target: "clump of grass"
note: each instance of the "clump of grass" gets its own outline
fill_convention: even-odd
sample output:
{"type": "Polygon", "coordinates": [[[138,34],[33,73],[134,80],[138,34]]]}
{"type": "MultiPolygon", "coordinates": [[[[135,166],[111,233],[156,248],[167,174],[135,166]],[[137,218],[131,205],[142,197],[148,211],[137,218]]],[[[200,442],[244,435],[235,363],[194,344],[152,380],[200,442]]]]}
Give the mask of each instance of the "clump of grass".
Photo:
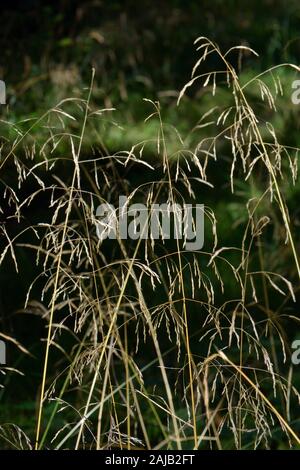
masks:
{"type": "Polygon", "coordinates": [[[111,154],[103,145],[82,153],[85,140],[96,120],[106,119],[112,109],[97,110],[92,101],[94,73],[86,100],[64,100],[19,134],[15,141],[2,144],[3,212],[10,208],[15,227],[11,235],[3,223],[1,229],[6,243],[1,255],[1,262],[10,256],[18,272],[18,249],[33,252],[39,269],[38,276],[30,282],[23,312],[41,316],[47,327],[44,356],[39,365],[41,384],[38,391],[35,437],[26,438],[26,445],[37,448],[119,448],[178,449],[269,448],[275,433],[291,447],[300,443],[294,424],[295,416],[291,404],[300,399],[293,381],[293,367],[288,366],[290,351],[285,325],[298,319],[286,308],[293,308],[300,272],[292,224],[281,185],[285,179],[297,183],[296,151],[281,144],[273,127],[260,116],[261,108],[276,113],[276,95],[283,91],[275,67],[243,84],[229,59],[232,53],[255,52],[241,45],[224,53],[212,41],[201,37],[196,42],[200,57],[193,70],[191,79],[178,95],[178,103],[185,98],[187,89],[197,83],[212,90],[211,106],[192,131],[200,140],[195,146],[164,122],[159,103],[147,100],[151,113],[145,121],[156,129],[157,138],[138,142],[133,147],[111,154]],[[160,201],[172,203],[196,202],[205,204],[206,239],[203,251],[186,251],[184,243],[149,239],[101,241],[97,236],[95,209],[102,201],[117,205],[120,194],[149,206],[160,201]],[[222,214],[215,214],[214,206],[220,194],[215,172],[220,172],[227,200],[238,201],[241,215],[236,223],[240,236],[235,245],[222,246],[223,233],[216,233],[222,214]],[[287,247],[286,258],[296,268],[281,272],[268,261],[268,242],[272,236],[272,227],[280,227],[271,248],[281,254],[283,245],[287,247]],[[46,203],[42,219],[33,224],[26,221],[26,212],[35,201],[46,203]],[[216,54],[222,69],[197,74],[198,68],[216,54]],[[44,126],[49,135],[38,149],[30,133],[37,126],[44,126]],[[223,109],[213,101],[225,87],[231,92],[231,102],[223,109]],[[252,103],[251,90],[257,86],[261,93],[261,103],[252,103]],[[7,166],[13,169],[14,179],[8,184],[4,171],[7,166]],[[272,290],[284,300],[273,308],[272,290]],[[274,79],[273,90],[263,81],[266,74],[274,79]],[[76,132],[70,133],[65,124],[76,121],[76,132]],[[25,140],[27,145],[24,157],[19,153],[25,140]],[[154,163],[146,158],[155,153],[154,163]],[[45,408],[52,407],[45,420],[45,408]]]}

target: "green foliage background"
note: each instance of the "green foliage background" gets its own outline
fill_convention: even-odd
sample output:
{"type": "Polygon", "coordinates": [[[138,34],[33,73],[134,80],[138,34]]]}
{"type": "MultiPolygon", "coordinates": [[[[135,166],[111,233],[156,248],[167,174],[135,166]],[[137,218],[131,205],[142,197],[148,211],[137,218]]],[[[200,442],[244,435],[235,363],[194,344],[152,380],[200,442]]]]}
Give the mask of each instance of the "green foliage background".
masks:
{"type": "MultiPolygon", "coordinates": [[[[241,79],[245,80],[271,66],[284,62],[298,63],[300,55],[300,6],[298,1],[255,0],[238,2],[233,0],[173,1],[154,2],[149,0],[135,1],[102,1],[98,0],[45,2],[29,0],[16,2],[14,6],[1,4],[0,61],[0,76],[7,84],[7,107],[1,107],[0,138],[4,146],[16,138],[19,130],[26,131],[31,124],[29,120],[40,116],[63,98],[83,96],[90,81],[92,66],[97,70],[92,98],[93,106],[100,108],[115,108],[104,122],[89,125],[83,151],[87,156],[92,147],[103,154],[128,149],[137,142],[157,137],[157,128],[151,121],[145,125],[144,119],[152,110],[143,98],[160,101],[163,120],[170,125],[169,145],[175,149],[178,144],[172,125],[182,134],[186,147],[193,146],[208,129],[190,133],[211,105],[211,92],[196,85],[190,88],[180,107],[176,105],[178,92],[189,79],[192,68],[197,58],[193,42],[199,36],[207,36],[218,43],[223,51],[239,44],[250,46],[259,54],[259,58],[244,54],[240,65],[238,53],[231,59],[238,69],[241,64],[241,79]]],[[[24,372],[24,376],[7,375],[4,389],[0,392],[0,413],[2,422],[16,422],[32,438],[35,420],[36,402],[32,399],[38,390],[41,373],[39,359],[43,354],[43,345],[39,340],[44,334],[44,324],[40,317],[24,319],[18,312],[23,306],[29,279],[33,279],[38,270],[28,252],[18,247],[18,254],[21,259],[20,272],[16,275],[12,262],[6,259],[0,271],[0,330],[17,339],[32,353],[32,357],[24,356],[12,344],[8,352],[9,363],[24,372]]],[[[200,193],[199,197],[214,209],[218,222],[218,233],[223,245],[240,246],[243,233],[241,215],[246,202],[256,192],[261,190],[254,185],[250,190],[241,180],[235,196],[231,194],[228,182],[223,181],[223,172],[228,164],[228,150],[225,146],[222,150],[222,164],[217,166],[214,181],[218,191],[200,193]]],[[[282,144],[299,147],[299,109],[291,101],[291,82],[298,78],[296,70],[282,69],[280,75],[285,93],[277,99],[277,115],[264,116],[276,127],[282,144]]],[[[279,224],[267,237],[268,263],[298,282],[289,252],[283,247],[280,258],[272,258],[272,246],[281,229],[279,224]]],[[[291,186],[289,181],[282,181],[282,187],[296,231],[295,238],[299,250],[299,204],[300,183],[291,186]]],[[[25,225],[47,218],[44,208],[47,202],[41,199],[27,210],[25,225]]],[[[39,149],[44,144],[46,131],[38,125],[31,133],[39,149]]],[[[224,88],[215,95],[214,103],[221,106],[230,101],[230,93],[224,88]]],[[[9,162],[0,178],[14,185],[14,169],[9,162]]],[[[228,281],[225,294],[217,291],[216,296],[221,300],[234,296],[235,284],[228,281]]],[[[279,428],[278,434],[274,433],[272,445],[276,448],[288,448],[279,428]]],[[[54,350],[51,363],[52,373],[61,365],[59,353],[54,350]]],[[[125,174],[133,187],[140,182],[141,174],[125,174]]],[[[149,146],[147,157],[151,163],[156,161],[155,148],[149,146]]],[[[290,341],[297,337],[297,331],[288,326],[287,334],[290,341]]],[[[203,67],[219,68],[220,64],[213,58],[203,67]]],[[[62,164],[60,178],[67,181],[68,177],[67,167],[62,164]]],[[[76,132],[78,124],[67,120],[68,130],[76,132]]],[[[274,311],[279,297],[274,293],[271,300],[274,311]]],[[[258,100],[259,90],[253,89],[252,101],[258,100]]],[[[159,438],[154,427],[149,431],[154,440],[159,438]]],[[[145,348],[145,362],[151,358],[151,352],[145,348]]],[[[296,383],[300,384],[300,371],[295,371],[296,383]]],[[[46,416],[51,413],[52,405],[46,407],[46,416]]],[[[7,221],[8,227],[14,232],[13,222],[7,221]]],[[[228,448],[232,447],[232,438],[228,437],[228,448]]],[[[20,158],[25,147],[19,147],[20,158]]],[[[25,194],[33,188],[22,188],[25,194]]],[[[65,423],[57,421],[57,429],[65,423]]],[[[295,427],[300,424],[295,417],[295,427]]]]}

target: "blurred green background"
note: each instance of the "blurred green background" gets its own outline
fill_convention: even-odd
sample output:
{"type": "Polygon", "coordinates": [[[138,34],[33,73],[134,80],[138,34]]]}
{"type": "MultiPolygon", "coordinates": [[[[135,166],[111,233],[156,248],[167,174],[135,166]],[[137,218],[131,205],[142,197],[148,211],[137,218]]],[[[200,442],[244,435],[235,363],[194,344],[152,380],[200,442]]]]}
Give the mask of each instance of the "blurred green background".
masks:
{"type": "MultiPolygon", "coordinates": [[[[189,89],[180,106],[176,105],[178,92],[190,78],[191,70],[198,56],[193,43],[198,36],[206,36],[218,43],[223,51],[240,44],[253,48],[260,57],[244,53],[241,64],[237,53],[231,59],[244,81],[271,66],[285,62],[299,63],[300,51],[300,3],[296,0],[254,0],[250,2],[229,0],[171,1],[154,2],[149,0],[133,1],[64,0],[56,1],[21,0],[14,2],[1,2],[0,57],[0,79],[5,81],[7,88],[7,105],[0,108],[0,138],[3,145],[14,140],[18,135],[18,129],[25,131],[32,121],[64,98],[85,96],[90,82],[92,67],[96,71],[92,102],[95,109],[116,108],[103,123],[90,127],[82,151],[88,153],[93,146],[106,153],[129,149],[138,142],[156,137],[157,129],[151,122],[145,126],[144,120],[153,110],[143,98],[160,101],[164,121],[176,128],[184,137],[187,147],[196,144],[200,137],[190,132],[211,105],[211,92],[200,88],[197,84],[189,89]]],[[[32,398],[38,393],[41,371],[37,359],[44,350],[38,339],[44,335],[44,324],[40,317],[25,321],[17,312],[23,306],[29,279],[33,279],[38,270],[28,252],[20,248],[18,252],[23,261],[18,276],[9,260],[5,261],[0,273],[0,329],[24,344],[35,357],[22,356],[12,345],[8,351],[10,363],[24,372],[25,376],[7,375],[5,390],[0,391],[0,412],[2,421],[15,421],[30,434],[35,423],[35,402],[32,398]]],[[[217,213],[222,244],[236,246],[241,242],[243,230],[239,228],[245,203],[256,189],[245,185],[241,180],[235,198],[230,193],[228,183],[222,183],[222,167],[218,167],[214,177],[219,191],[200,195],[217,213]]],[[[279,71],[284,93],[277,100],[277,115],[266,116],[276,128],[281,142],[291,146],[299,146],[299,109],[291,101],[291,82],[299,78],[296,71],[288,68],[279,71]]],[[[283,189],[294,225],[299,230],[299,182],[293,188],[288,181],[283,181],[283,189]]],[[[271,258],[276,227],[268,239],[270,257],[268,261],[270,268],[279,268],[293,279],[297,277],[289,254],[271,258]]],[[[44,216],[43,200],[26,212],[28,219],[32,224],[44,216]]],[[[44,127],[38,127],[31,132],[38,146],[45,142],[44,127]]],[[[13,170],[8,162],[1,174],[1,179],[13,184],[13,170]]],[[[230,99],[225,89],[215,95],[215,104],[222,106],[230,99]]],[[[213,56],[204,67],[203,72],[221,67],[213,56]]],[[[227,298],[234,296],[234,284],[227,283],[227,298]]],[[[150,147],[146,157],[155,161],[155,149],[150,147]]],[[[274,435],[274,447],[281,448],[280,439],[274,435]]],[[[71,121],[67,123],[75,133],[77,124],[71,121]]],[[[20,146],[17,150],[21,158],[25,148],[20,146]]],[[[137,181],[139,176],[133,173],[129,178],[137,181]]],[[[61,179],[68,178],[62,167],[61,179]]],[[[224,149],[224,169],[226,166],[226,149],[224,149]]],[[[257,97],[254,89],[252,97],[255,103],[257,97]]],[[[296,238],[298,248],[300,238],[297,231],[296,238]]],[[[295,331],[290,331],[291,338],[295,337],[295,331]]]]}

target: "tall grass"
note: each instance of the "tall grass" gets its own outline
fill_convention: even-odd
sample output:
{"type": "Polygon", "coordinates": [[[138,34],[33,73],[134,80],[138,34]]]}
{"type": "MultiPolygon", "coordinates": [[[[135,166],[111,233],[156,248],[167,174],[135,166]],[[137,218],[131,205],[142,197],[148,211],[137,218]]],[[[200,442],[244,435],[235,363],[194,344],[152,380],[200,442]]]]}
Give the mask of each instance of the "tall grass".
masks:
{"type": "MultiPolygon", "coordinates": [[[[224,53],[209,39],[201,37],[195,41],[200,55],[189,81],[178,95],[178,102],[191,100],[186,95],[188,88],[197,86],[211,90],[208,110],[186,138],[166,123],[159,103],[148,100],[150,114],[144,121],[155,128],[157,137],[112,154],[105,147],[98,122],[113,126],[112,109],[98,109],[93,102],[94,71],[86,99],[69,99],[62,101],[40,118],[29,123],[27,129],[5,122],[18,137],[3,143],[1,150],[1,171],[4,213],[10,207],[13,230],[9,231],[4,222],[0,227],[5,242],[0,261],[10,258],[17,272],[21,264],[20,255],[26,249],[35,255],[39,273],[29,286],[23,312],[41,316],[47,329],[43,359],[39,358],[40,387],[37,392],[36,428],[27,437],[17,424],[1,426],[1,438],[16,448],[95,449],[119,448],[180,449],[269,448],[275,438],[290,447],[299,445],[297,413],[299,397],[290,358],[289,336],[290,324],[297,323],[296,295],[299,286],[300,272],[294,226],[287,207],[284,189],[286,184],[297,184],[297,149],[283,145],[267,117],[276,113],[276,99],[283,91],[277,66],[243,83],[230,61],[231,55],[256,54],[250,49],[240,45],[224,53]],[[133,201],[151,205],[158,202],[196,202],[205,204],[205,243],[202,251],[188,252],[182,242],[139,238],[135,240],[101,240],[97,237],[95,209],[102,201],[117,205],[121,193],[133,201]],[[235,225],[242,236],[234,237],[235,245],[223,246],[224,235],[216,230],[223,222],[221,213],[215,214],[215,206],[222,191],[230,203],[238,201],[239,215],[235,225]],[[45,204],[42,220],[30,224],[26,214],[34,202],[45,204]],[[90,133],[95,135],[96,146],[88,150],[84,143],[90,133]],[[40,129],[49,135],[37,146],[35,130],[40,129]],[[210,71],[212,55],[221,68],[210,71]],[[287,269],[277,261],[281,255],[289,264],[287,269]],[[274,81],[270,87],[265,77],[274,81]],[[222,106],[224,89],[227,97],[222,106]]],[[[2,367],[4,374],[14,373],[9,367],[2,367]]]]}

